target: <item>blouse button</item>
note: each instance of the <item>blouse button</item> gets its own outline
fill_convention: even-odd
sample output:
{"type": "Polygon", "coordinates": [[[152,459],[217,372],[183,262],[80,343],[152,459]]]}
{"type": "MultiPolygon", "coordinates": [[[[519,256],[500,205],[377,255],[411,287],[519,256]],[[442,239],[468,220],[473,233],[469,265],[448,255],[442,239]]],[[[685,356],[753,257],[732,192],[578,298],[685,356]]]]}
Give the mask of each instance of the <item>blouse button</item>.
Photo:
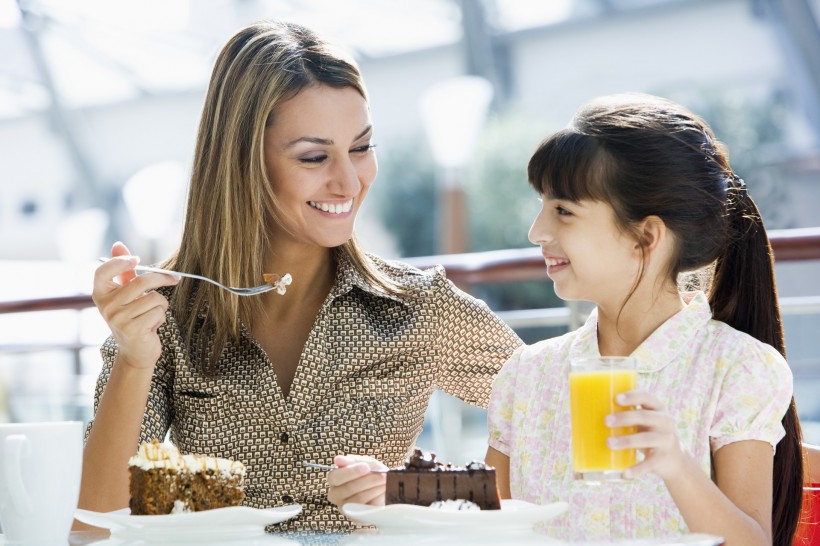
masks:
{"type": "Polygon", "coordinates": [[[282,443],[287,443],[289,439],[289,436],[287,432],[284,432],[280,435],[280,439],[282,443]]]}
{"type": "Polygon", "coordinates": [[[292,496],[288,495],[283,495],[282,500],[286,503],[291,503],[295,500],[294,499],[292,496]]]}

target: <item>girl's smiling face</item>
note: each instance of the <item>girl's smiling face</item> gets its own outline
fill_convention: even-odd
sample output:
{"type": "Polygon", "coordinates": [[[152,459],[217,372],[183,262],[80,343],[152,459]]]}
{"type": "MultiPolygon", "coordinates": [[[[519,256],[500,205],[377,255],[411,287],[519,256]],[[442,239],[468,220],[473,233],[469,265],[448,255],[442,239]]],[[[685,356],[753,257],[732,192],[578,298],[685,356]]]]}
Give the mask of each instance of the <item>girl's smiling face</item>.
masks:
{"type": "Polygon", "coordinates": [[[542,198],[542,208],[529,230],[529,241],[540,246],[546,263],[548,275],[553,281],[556,294],[564,300],[579,300],[592,301],[599,305],[609,303],[620,305],[633,287],[640,274],[642,256],[639,243],[618,227],[615,221],[615,213],[611,206],[601,201],[583,200],[575,202],[551,198],[545,194],[542,198]]]}
{"type": "Polygon", "coordinates": [[[264,132],[264,156],[267,175],[277,199],[280,225],[274,226],[274,240],[285,238],[297,243],[329,248],[343,244],[352,236],[356,215],[378,171],[372,140],[372,128],[368,103],[353,87],[335,88],[317,84],[303,90],[276,109],[271,125],[264,132]]]}

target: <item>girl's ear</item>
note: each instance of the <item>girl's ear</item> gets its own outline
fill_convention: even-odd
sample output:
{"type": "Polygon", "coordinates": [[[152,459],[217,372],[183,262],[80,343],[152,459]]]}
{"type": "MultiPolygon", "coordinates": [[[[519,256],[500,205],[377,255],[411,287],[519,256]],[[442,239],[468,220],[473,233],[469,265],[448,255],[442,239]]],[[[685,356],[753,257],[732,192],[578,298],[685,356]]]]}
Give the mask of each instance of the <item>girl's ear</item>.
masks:
{"type": "Polygon", "coordinates": [[[669,233],[663,221],[660,217],[652,215],[647,217],[638,224],[639,244],[648,255],[655,252],[661,245],[665,243],[669,233]]]}

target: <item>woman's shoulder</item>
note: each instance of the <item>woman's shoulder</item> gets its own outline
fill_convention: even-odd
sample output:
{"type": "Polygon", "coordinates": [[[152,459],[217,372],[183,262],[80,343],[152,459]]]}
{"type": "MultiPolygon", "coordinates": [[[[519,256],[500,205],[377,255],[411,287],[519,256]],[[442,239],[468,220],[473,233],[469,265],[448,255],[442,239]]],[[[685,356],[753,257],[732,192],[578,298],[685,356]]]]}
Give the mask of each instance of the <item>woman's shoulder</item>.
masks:
{"type": "Polygon", "coordinates": [[[546,339],[530,344],[523,345],[516,350],[510,360],[522,363],[518,365],[532,365],[548,367],[553,363],[566,360],[569,356],[573,341],[577,338],[577,331],[572,331],[562,335],[546,339]]]}
{"type": "Polygon", "coordinates": [[[377,255],[368,253],[367,257],[378,271],[392,281],[406,288],[417,287],[429,287],[442,280],[446,280],[446,272],[443,266],[438,265],[423,270],[408,263],[400,260],[393,260],[384,258],[377,255]]]}

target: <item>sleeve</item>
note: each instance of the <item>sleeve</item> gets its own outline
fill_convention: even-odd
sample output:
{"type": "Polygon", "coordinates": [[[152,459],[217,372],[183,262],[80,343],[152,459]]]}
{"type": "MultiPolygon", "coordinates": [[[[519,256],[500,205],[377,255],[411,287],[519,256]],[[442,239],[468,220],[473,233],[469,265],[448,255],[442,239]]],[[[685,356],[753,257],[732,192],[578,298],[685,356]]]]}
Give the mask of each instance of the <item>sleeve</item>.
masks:
{"type": "Polygon", "coordinates": [[[463,292],[446,278],[443,268],[439,266],[435,270],[433,284],[437,321],[436,345],[439,351],[439,371],[436,382],[436,387],[475,406],[486,407],[488,402],[493,380],[503,365],[523,342],[506,323],[493,313],[485,303],[463,292]]]}
{"type": "Polygon", "coordinates": [[[512,420],[515,401],[517,373],[523,346],[513,354],[513,355],[498,374],[493,383],[488,410],[488,438],[489,446],[508,456],[511,452],[512,436],[512,420]]]}
{"type": "MultiPolygon", "coordinates": [[[[165,346],[163,346],[162,354],[157,363],[152,379],[141,429],[139,443],[145,442],[154,439],[163,440],[170,426],[172,410],[170,393],[171,389],[171,379],[173,367],[169,360],[165,346]]],[[[102,344],[101,351],[103,366],[97,380],[94,397],[94,415],[96,416],[100,401],[109,380],[118,351],[118,347],[112,335],[102,344]]],[[[93,417],[86,429],[85,438],[86,441],[94,423],[93,417]]]]}
{"type": "Polygon", "coordinates": [[[793,391],[792,374],[786,361],[773,347],[757,342],[730,357],[731,361],[725,362],[727,369],[721,381],[715,416],[710,431],[711,448],[713,452],[730,443],[747,440],[756,440],[768,442],[774,447],[786,434],[781,422],[791,402],[793,391]]]}

